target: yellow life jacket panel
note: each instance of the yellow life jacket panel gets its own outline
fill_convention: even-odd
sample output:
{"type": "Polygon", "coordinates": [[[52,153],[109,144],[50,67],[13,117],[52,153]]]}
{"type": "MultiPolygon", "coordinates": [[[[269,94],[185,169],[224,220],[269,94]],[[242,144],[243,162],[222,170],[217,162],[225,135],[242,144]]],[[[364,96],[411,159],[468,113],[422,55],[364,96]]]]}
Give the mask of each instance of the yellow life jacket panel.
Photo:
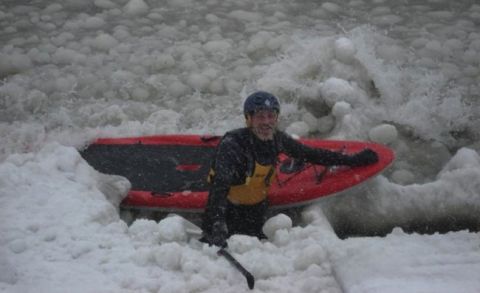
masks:
{"type": "Polygon", "coordinates": [[[244,184],[231,186],[227,197],[230,202],[234,204],[245,205],[253,205],[259,203],[267,198],[271,177],[272,179],[275,172],[275,169],[273,165],[262,165],[256,162],[252,176],[247,176],[244,184]]]}

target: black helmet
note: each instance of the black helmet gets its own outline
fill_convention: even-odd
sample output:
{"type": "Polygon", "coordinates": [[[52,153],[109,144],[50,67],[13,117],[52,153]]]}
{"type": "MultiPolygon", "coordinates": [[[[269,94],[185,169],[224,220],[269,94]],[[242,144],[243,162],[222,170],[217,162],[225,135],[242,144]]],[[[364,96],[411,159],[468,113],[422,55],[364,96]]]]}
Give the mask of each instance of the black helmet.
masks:
{"type": "Polygon", "coordinates": [[[260,110],[272,110],[278,113],[280,112],[280,104],[277,98],[273,95],[267,92],[262,91],[258,91],[248,96],[244,103],[244,115],[246,116],[260,110]]]}

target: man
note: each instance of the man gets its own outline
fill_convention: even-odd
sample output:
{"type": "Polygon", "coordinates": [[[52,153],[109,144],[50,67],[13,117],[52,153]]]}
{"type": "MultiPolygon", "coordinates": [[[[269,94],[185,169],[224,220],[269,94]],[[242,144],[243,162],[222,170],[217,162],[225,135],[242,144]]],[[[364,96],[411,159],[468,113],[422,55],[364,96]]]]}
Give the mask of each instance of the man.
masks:
{"type": "Polygon", "coordinates": [[[203,236],[200,241],[225,248],[227,238],[234,234],[244,234],[258,237],[259,239],[266,238],[262,231],[262,227],[266,220],[266,213],[268,206],[268,200],[267,196],[270,183],[274,178],[275,166],[279,153],[284,153],[293,158],[303,161],[327,166],[336,165],[359,166],[378,162],[378,155],[371,150],[367,149],[355,155],[349,155],[322,149],[317,149],[306,146],[295,140],[283,132],[276,129],[280,110],[280,105],[277,98],[270,93],[259,91],[248,96],[244,104],[244,111],[247,127],[227,132],[221,140],[217,148],[209,179],[211,184],[208,200],[202,223],[203,236]]]}

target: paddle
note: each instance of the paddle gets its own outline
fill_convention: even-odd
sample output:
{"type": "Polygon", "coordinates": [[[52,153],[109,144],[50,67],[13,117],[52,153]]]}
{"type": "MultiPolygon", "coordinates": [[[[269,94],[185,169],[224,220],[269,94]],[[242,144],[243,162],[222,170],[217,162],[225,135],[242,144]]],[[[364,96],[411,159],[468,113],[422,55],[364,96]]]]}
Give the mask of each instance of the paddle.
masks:
{"type": "Polygon", "coordinates": [[[235,268],[243,274],[247,281],[247,282],[249,289],[253,289],[255,280],[252,274],[241,265],[228,251],[223,248],[222,248],[216,253],[226,258],[235,268]]]}
{"type": "MultiPolygon", "coordinates": [[[[242,275],[246,278],[249,289],[253,289],[254,287],[255,280],[253,276],[249,271],[244,268],[242,264],[237,261],[225,248],[221,248],[217,253],[217,254],[226,258],[228,262],[234,266],[238,271],[242,273],[242,275]]],[[[186,225],[186,230],[187,234],[197,237],[200,237],[202,233],[201,229],[196,225],[189,221],[184,218],[183,220],[186,225]]]]}

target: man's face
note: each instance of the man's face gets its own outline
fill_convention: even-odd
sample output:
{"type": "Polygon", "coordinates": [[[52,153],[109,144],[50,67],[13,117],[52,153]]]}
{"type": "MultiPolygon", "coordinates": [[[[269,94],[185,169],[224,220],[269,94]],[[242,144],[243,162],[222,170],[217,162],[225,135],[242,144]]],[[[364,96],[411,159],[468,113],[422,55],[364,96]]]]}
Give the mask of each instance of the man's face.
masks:
{"type": "Polygon", "coordinates": [[[252,115],[250,117],[251,124],[251,128],[253,132],[259,139],[264,141],[273,139],[273,135],[276,129],[278,121],[278,113],[274,111],[268,110],[261,110],[256,112],[252,115]]]}

